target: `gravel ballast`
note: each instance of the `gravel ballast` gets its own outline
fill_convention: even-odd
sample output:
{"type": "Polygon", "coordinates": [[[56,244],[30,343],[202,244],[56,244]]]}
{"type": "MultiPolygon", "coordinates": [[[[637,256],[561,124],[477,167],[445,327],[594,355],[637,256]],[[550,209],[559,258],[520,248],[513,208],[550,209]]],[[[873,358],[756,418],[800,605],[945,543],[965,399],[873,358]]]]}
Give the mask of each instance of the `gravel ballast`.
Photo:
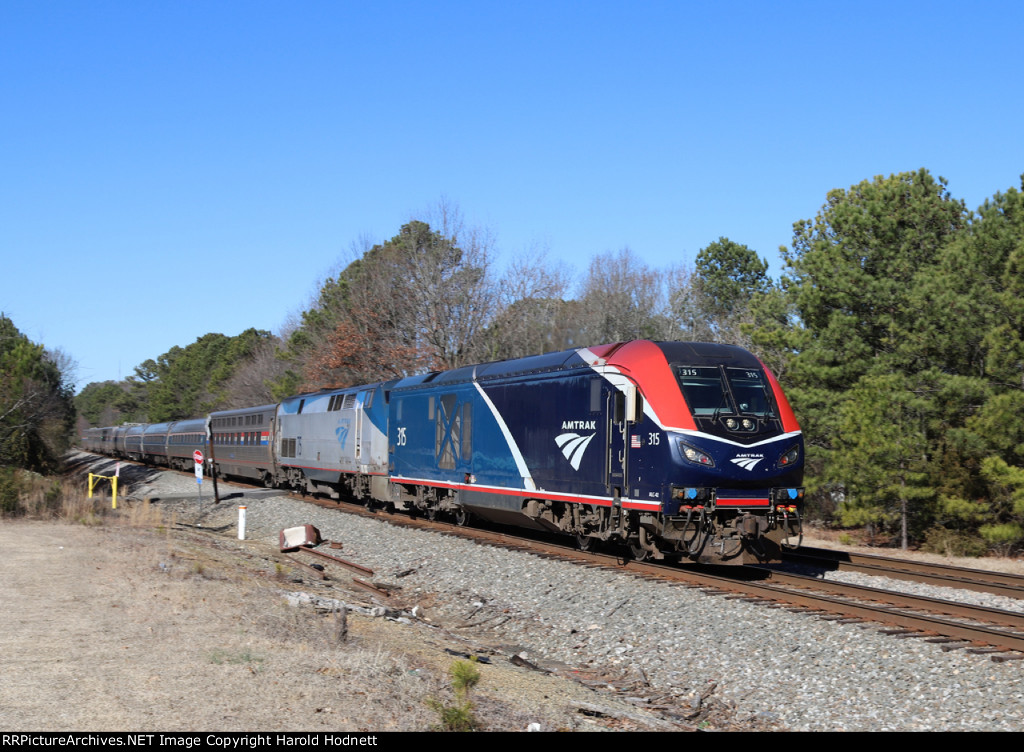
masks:
{"type": "MultiPolygon", "coordinates": [[[[715,696],[734,705],[737,716],[796,731],[843,730],[1019,731],[1024,728],[1024,661],[994,662],[984,655],[942,650],[940,645],[881,634],[877,625],[842,624],[616,573],[569,564],[435,534],[391,526],[384,520],[347,515],[279,495],[265,496],[253,491],[215,507],[209,481],[204,482],[202,506],[195,499],[196,483],[183,474],[164,473],[152,486],[139,485],[131,490],[133,497],[160,496],[160,504],[175,505],[178,518],[211,527],[231,526],[240,503],[247,505],[247,537],[277,545],[279,530],[307,523],[316,526],[325,540],[342,541],[346,558],[375,569],[375,582],[400,584],[406,599],[423,598],[434,616],[469,621],[532,662],[558,661],[581,669],[610,668],[637,675],[658,691],[680,697],[697,696],[715,684],[715,696]],[[192,499],[172,501],[168,495],[192,493],[192,499]]],[[[1002,608],[1022,606],[1009,599],[969,593],[963,599],[1002,608]]],[[[948,599],[958,591],[914,585],[914,591],[948,599]]],[[[857,580],[880,587],[905,587],[896,583],[859,575],[857,580]]]]}

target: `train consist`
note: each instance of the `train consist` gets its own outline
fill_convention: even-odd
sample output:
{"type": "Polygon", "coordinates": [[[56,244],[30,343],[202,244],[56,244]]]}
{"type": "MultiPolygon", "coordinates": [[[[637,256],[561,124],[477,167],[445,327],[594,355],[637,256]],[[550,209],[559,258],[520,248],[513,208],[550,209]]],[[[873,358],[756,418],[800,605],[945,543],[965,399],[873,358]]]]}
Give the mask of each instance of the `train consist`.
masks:
{"type": "Polygon", "coordinates": [[[89,429],[82,441],[87,450],[163,465],[190,469],[194,450],[203,450],[217,474],[259,480],[267,486],[348,497],[432,517],[445,513],[462,523],[471,515],[496,522],[575,536],[582,549],[601,541],[625,544],[636,558],[669,558],[713,564],[745,564],[775,560],[800,537],[804,451],[801,430],[775,377],[748,351],[729,345],[639,340],[478,365],[361,386],[294,396],[277,404],[211,413],[205,418],[166,423],[89,429]]]}

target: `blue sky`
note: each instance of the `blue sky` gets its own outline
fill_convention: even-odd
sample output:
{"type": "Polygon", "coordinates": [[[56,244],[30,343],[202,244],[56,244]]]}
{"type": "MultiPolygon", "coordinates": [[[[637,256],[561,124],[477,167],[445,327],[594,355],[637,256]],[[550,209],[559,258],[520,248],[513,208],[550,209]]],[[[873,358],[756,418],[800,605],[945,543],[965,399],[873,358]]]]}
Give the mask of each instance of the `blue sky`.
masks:
{"type": "Polygon", "coordinates": [[[468,223],[491,230],[503,260],[538,245],[582,272],[595,254],[628,247],[653,267],[692,262],[700,249],[721,236],[749,245],[781,272],[777,248],[790,242],[793,222],[816,215],[830,189],[921,167],[948,179],[950,192],[974,208],[996,192],[1019,186],[1024,166],[1024,94],[1021,75],[1024,4],[1017,2],[488,2],[345,2],[0,0],[0,308],[26,335],[79,361],[78,384],[130,376],[136,365],[212,331],[234,336],[250,326],[275,331],[307,302],[321,279],[362,239],[380,242],[445,198],[459,207],[468,223]]]}

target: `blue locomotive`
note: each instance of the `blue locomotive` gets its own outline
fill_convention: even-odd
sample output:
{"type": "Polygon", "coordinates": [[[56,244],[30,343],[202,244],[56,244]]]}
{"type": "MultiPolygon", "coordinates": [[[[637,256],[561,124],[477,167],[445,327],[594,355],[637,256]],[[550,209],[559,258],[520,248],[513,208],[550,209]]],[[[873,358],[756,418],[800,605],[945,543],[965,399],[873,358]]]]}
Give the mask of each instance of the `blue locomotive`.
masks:
{"type": "Polygon", "coordinates": [[[729,345],[639,340],[470,366],[385,382],[291,397],[276,405],[210,415],[219,472],[261,478],[266,484],[352,497],[430,516],[449,514],[461,523],[471,515],[495,522],[575,536],[582,549],[603,541],[627,545],[635,558],[666,558],[717,564],[744,564],[778,560],[783,548],[799,540],[804,454],[802,433],[787,400],[771,372],[745,349],[729,345]],[[253,431],[218,437],[218,431],[252,413],[253,431]],[[255,463],[239,467],[235,455],[249,451],[255,463]]]}
{"type": "Polygon", "coordinates": [[[575,535],[584,549],[596,541],[623,541],[637,558],[662,558],[666,553],[705,563],[745,563],[778,559],[782,545],[799,537],[802,500],[803,444],[799,426],[775,378],[753,355],[736,346],[696,343],[634,341],[474,366],[401,380],[390,385],[388,436],[391,502],[471,514],[493,521],[575,535]]]}

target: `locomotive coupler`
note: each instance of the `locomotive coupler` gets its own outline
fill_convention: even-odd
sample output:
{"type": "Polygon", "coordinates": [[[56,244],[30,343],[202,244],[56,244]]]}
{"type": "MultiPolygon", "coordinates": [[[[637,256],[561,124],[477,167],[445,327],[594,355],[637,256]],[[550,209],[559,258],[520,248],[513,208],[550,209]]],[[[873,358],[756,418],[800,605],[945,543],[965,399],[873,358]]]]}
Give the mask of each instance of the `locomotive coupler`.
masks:
{"type": "Polygon", "coordinates": [[[737,522],[737,528],[740,532],[742,537],[749,539],[758,538],[764,532],[767,525],[765,519],[745,511],[737,522]]]}

